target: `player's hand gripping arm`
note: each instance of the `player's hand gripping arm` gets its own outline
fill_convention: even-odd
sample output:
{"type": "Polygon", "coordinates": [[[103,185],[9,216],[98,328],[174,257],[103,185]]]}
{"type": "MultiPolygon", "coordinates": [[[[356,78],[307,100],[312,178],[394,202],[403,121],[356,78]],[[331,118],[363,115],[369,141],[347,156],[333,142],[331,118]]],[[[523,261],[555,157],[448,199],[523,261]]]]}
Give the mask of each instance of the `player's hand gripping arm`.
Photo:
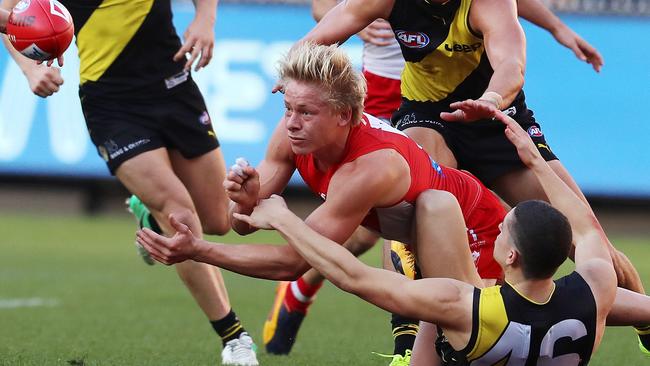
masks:
{"type": "Polygon", "coordinates": [[[525,66],[525,36],[517,17],[517,9],[514,0],[475,0],[472,5],[469,21],[472,27],[483,35],[485,51],[494,71],[487,88],[479,99],[452,103],[450,107],[456,110],[450,113],[442,112],[440,117],[447,121],[453,121],[468,122],[492,117],[483,106],[493,106],[500,110],[510,105],[523,86],[525,66]]]}
{"type": "MultiPolygon", "coordinates": [[[[58,91],[63,82],[59,69],[55,67],[47,67],[28,58],[19,53],[11,44],[6,35],[0,35],[5,47],[26,77],[30,88],[34,94],[44,98],[50,96],[58,91]]],[[[8,11],[14,7],[18,0],[3,0],[0,7],[4,11],[8,11]]],[[[58,62],[60,66],[64,65],[62,55],[58,62]]],[[[47,65],[51,65],[51,60],[47,65]]]]}
{"type": "Polygon", "coordinates": [[[294,156],[290,148],[286,135],[286,130],[284,126],[284,118],[278,124],[269,142],[265,157],[256,169],[249,167],[243,167],[240,174],[233,171],[229,171],[224,182],[224,187],[231,201],[229,212],[232,228],[241,235],[246,235],[257,230],[232,216],[233,213],[250,214],[257,203],[259,199],[267,198],[272,194],[279,194],[284,190],[295,169],[294,156]]]}
{"type": "Polygon", "coordinates": [[[250,216],[239,215],[240,219],[245,220],[254,226],[265,229],[276,229],[299,253],[312,267],[316,269],[335,285],[343,290],[354,294],[388,311],[419,319],[436,323],[450,330],[467,330],[471,325],[471,303],[473,286],[451,279],[426,279],[414,281],[394,272],[369,267],[358,260],[347,250],[333,241],[318,233],[287,209],[281,197],[273,196],[261,201],[250,216]]]}
{"type": "Polygon", "coordinates": [[[154,259],[164,264],[169,265],[189,260],[210,264],[228,270],[248,276],[274,280],[294,280],[308,269],[308,265],[297,253],[294,249],[287,245],[250,244],[234,245],[230,244],[212,243],[194,236],[187,225],[183,223],[184,219],[182,215],[170,214],[169,221],[176,234],[170,238],[158,234],[148,229],[142,229],[137,232],[137,240],[150,254],[154,259]]]}
{"type": "MultiPolygon", "coordinates": [[[[210,264],[245,275],[262,278],[284,280],[295,279],[304,273],[310,266],[291,246],[257,245],[235,245],[213,244],[193,236],[188,227],[182,223],[183,218],[172,214],[169,221],[177,232],[172,238],[167,238],[147,229],[139,230],[137,236],[138,242],[146,248],[156,260],[166,264],[173,264],[190,259],[210,264]]],[[[401,169],[381,169],[377,165],[386,165],[386,160],[383,155],[378,159],[373,159],[376,165],[365,165],[366,168],[376,171],[371,182],[366,182],[368,175],[354,174],[359,171],[354,169],[356,161],[345,166],[338,171],[331,180],[327,200],[308,217],[307,221],[310,227],[329,238],[342,244],[353,232],[370,209],[376,204],[385,204],[381,199],[394,199],[385,190],[396,185],[395,179],[405,175],[401,169]],[[394,176],[387,176],[380,171],[394,176]],[[385,189],[380,189],[381,184],[385,189]]],[[[235,219],[248,226],[247,222],[239,220],[240,214],[235,214],[235,219]]]]}
{"type": "Polygon", "coordinates": [[[172,58],[176,61],[183,60],[187,53],[191,54],[184,65],[185,70],[190,70],[194,61],[199,60],[195,67],[195,72],[209,64],[213,54],[214,42],[214,27],[216,19],[217,6],[218,0],[193,0],[196,9],[195,16],[193,20],[184,33],[184,43],[179,50],[172,58]]]}
{"type": "Polygon", "coordinates": [[[598,305],[599,314],[604,316],[608,313],[615,296],[617,282],[616,277],[604,232],[591,210],[555,173],[542,157],[527,133],[516,121],[499,111],[495,111],[496,117],[506,125],[505,135],[516,147],[522,162],[532,170],[539,180],[551,204],[568,218],[572,228],[575,246],[575,257],[576,269],[585,279],[592,289],[598,305]]]}
{"type": "Polygon", "coordinates": [[[518,0],[518,14],[525,19],[542,28],[551,33],[558,43],[572,50],[577,58],[591,65],[596,72],[600,72],[604,62],[602,57],[598,50],[591,45],[563,22],[539,0],[518,0]]]}

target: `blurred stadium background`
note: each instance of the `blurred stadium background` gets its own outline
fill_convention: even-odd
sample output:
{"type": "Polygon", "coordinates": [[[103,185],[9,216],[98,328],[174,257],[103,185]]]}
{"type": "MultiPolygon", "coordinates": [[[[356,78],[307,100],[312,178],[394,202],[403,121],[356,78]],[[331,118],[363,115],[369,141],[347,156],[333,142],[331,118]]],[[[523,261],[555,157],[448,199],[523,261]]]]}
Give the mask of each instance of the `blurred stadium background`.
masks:
{"type": "MultiPolygon", "coordinates": [[[[32,95],[23,76],[5,51],[0,51],[0,365],[214,365],[218,349],[216,340],[173,272],[159,265],[152,269],[141,264],[132,247],[134,223],[121,206],[127,192],[112,179],[89,141],[77,97],[78,62],[74,45],[66,53],[65,85],[58,94],[44,101],[32,95]]],[[[555,43],[549,34],[523,22],[528,39],[527,98],[554,149],[592,202],[609,236],[636,263],[646,285],[650,285],[650,158],[647,144],[650,128],[647,106],[650,99],[650,0],[553,0],[545,2],[569,25],[600,50],[606,63],[600,75],[576,60],[571,52],[555,43]]],[[[221,2],[216,27],[215,58],[206,69],[194,75],[206,99],[228,163],[243,155],[255,164],[261,159],[268,138],[282,111],[281,97],[270,93],[275,77],[274,61],[314,25],[306,0],[221,2]]],[[[262,365],[323,365],[336,364],[377,365],[386,363],[369,353],[391,351],[388,318],[384,313],[328,285],[320,295],[291,358],[261,356],[262,365]]],[[[226,274],[232,302],[246,326],[260,344],[262,323],[272,300],[273,283],[226,274]]],[[[630,329],[611,329],[593,363],[597,365],[639,365],[643,362],[630,329]]],[[[288,192],[293,207],[304,215],[314,203],[297,178],[288,192]]],[[[175,20],[180,34],[193,17],[191,1],[175,1],[175,20]]],[[[362,44],[355,38],[344,45],[358,66],[362,44]]],[[[259,233],[255,240],[281,242],[274,233],[259,233]]],[[[378,251],[371,252],[364,259],[375,266],[380,264],[378,251]]],[[[220,240],[227,242],[247,241],[232,234],[220,240]]]]}

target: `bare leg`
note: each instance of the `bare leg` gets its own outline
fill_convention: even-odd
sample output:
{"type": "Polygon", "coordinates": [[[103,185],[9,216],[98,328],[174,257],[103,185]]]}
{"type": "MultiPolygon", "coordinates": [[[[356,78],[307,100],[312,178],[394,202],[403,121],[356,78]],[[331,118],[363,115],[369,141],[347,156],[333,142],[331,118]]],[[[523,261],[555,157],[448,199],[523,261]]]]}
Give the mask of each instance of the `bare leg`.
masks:
{"type": "Polygon", "coordinates": [[[420,328],[414,346],[410,364],[412,366],[436,366],[441,364],[441,360],[435,351],[435,343],[437,336],[437,327],[433,324],[425,322],[420,322],[420,328]]]}
{"type": "Polygon", "coordinates": [[[455,157],[452,151],[448,147],[442,135],[433,129],[422,127],[411,127],[404,131],[407,135],[415,141],[437,162],[448,167],[457,168],[458,165],[455,157]]]}
{"type": "Polygon", "coordinates": [[[640,294],[626,289],[618,288],[614,304],[607,318],[607,326],[642,326],[650,324],[650,296],[640,294]]]}
{"type": "MultiPolygon", "coordinates": [[[[183,213],[192,232],[198,235],[202,232],[201,224],[189,193],[183,184],[174,173],[171,162],[166,149],[161,148],[141,154],[123,163],[118,169],[116,175],[129,191],[138,196],[147,206],[165,234],[171,236],[174,232],[168,222],[169,213],[183,213]]],[[[230,310],[227,294],[223,285],[223,281],[215,268],[201,263],[189,261],[176,266],[177,272],[202,310],[211,321],[223,318],[230,310]]]]}
{"type": "MultiPolygon", "coordinates": [[[[465,224],[460,207],[454,196],[447,192],[442,191],[428,190],[419,195],[416,206],[416,224],[415,228],[417,240],[416,251],[417,262],[423,277],[443,277],[457,279],[481,288],[483,284],[474,266],[469,248],[465,224]]],[[[437,336],[435,325],[420,321],[420,329],[417,336],[412,359],[412,365],[430,365],[433,361],[438,359],[434,346],[434,342],[437,336]]],[[[457,345],[467,343],[468,339],[450,339],[450,343],[457,345]]]]}

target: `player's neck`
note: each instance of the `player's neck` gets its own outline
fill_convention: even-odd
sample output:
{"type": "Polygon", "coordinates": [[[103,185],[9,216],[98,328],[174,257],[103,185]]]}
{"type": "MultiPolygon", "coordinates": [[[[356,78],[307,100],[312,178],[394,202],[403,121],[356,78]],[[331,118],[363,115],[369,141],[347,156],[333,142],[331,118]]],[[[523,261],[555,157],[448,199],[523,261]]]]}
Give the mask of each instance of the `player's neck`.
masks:
{"type": "Polygon", "coordinates": [[[507,273],[505,279],[508,284],[518,293],[523,297],[532,302],[540,304],[544,304],[548,302],[553,294],[555,289],[555,284],[552,278],[542,279],[526,279],[521,272],[517,273],[507,273]]]}
{"type": "Polygon", "coordinates": [[[325,146],[318,150],[313,152],[313,155],[317,168],[322,171],[328,171],[331,167],[340,163],[343,159],[347,150],[348,139],[352,128],[348,128],[341,132],[341,136],[333,141],[332,143],[325,146]]]}

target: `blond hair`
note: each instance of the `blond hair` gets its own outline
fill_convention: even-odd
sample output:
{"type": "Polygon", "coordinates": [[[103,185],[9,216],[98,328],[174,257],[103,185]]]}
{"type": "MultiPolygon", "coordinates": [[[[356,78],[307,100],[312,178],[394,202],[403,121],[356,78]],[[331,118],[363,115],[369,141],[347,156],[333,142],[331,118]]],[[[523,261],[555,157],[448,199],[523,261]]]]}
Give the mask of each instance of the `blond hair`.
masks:
{"type": "Polygon", "coordinates": [[[284,87],[290,81],[295,81],[320,84],[325,90],[324,100],[336,111],[342,111],[349,108],[352,113],[352,122],[354,126],[360,122],[363,111],[363,105],[367,89],[365,80],[361,74],[354,69],[346,53],[335,45],[328,46],[318,45],[312,42],[303,42],[294,46],[279,63],[278,68],[281,86],[284,87]]]}

